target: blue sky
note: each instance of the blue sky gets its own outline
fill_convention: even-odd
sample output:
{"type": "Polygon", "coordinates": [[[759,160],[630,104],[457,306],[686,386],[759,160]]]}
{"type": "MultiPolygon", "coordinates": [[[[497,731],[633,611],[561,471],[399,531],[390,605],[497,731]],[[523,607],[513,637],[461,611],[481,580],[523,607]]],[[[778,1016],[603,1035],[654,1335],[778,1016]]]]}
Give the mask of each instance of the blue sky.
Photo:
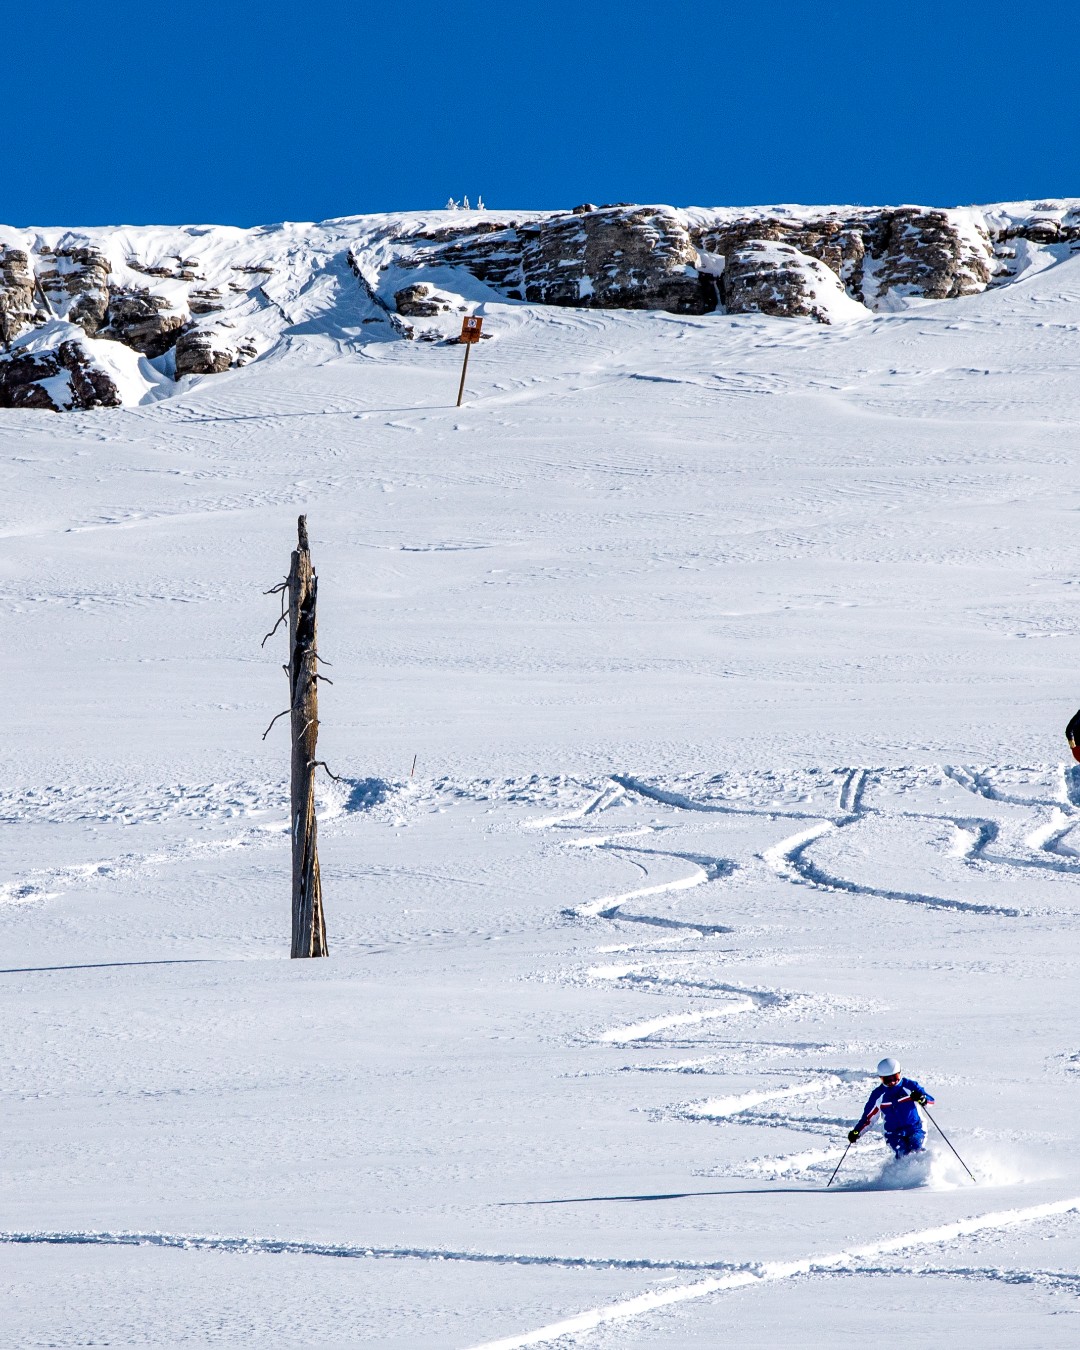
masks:
{"type": "Polygon", "coordinates": [[[941,205],[1080,194],[1080,49],[1069,12],[995,3],[868,6],[825,3],[644,3],[634,0],[358,3],[329,0],[150,4],[119,0],[96,6],[54,0],[46,7],[17,2],[4,7],[5,97],[0,220],[15,225],[216,222],[246,224],[444,205],[448,195],[482,195],[490,208],[542,208],[621,200],[689,205],[911,201],[941,205]]]}

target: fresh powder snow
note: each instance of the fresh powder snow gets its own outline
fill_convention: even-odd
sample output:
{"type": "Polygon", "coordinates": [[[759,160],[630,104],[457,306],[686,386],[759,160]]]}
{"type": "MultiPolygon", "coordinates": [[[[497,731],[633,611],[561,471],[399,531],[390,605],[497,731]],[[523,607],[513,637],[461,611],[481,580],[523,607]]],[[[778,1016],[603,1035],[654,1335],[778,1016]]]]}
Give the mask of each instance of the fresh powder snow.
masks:
{"type": "MultiPolygon", "coordinates": [[[[84,412],[0,411],[5,770],[0,790],[4,1147],[0,1338],[4,1346],[571,1347],[855,1346],[885,1336],[957,1346],[1075,1346],[1080,1336],[1080,1039],[1076,950],[1080,899],[1080,779],[1062,732],[1080,702],[1080,260],[1063,247],[1019,246],[1011,283],[957,300],[897,300],[876,313],[834,293],[832,320],[550,308],[506,300],[457,273],[444,279],[491,336],[471,356],[464,407],[454,408],[462,349],[382,332],[340,254],[357,225],[276,226],[273,276],[240,298],[253,355],[247,366],[172,384],[165,365],[108,350],[129,406],[84,412]],[[321,698],[320,844],[330,959],[290,962],[286,721],[261,736],[287,699],[282,631],[266,643],[301,512],[308,515],[328,676],[321,698]],[[871,1130],[836,1168],[885,1054],[934,1094],[931,1113],[977,1178],[974,1185],[928,1121],[929,1154],[897,1163],[871,1130]]],[[[96,232],[102,246],[196,256],[212,281],[248,235],[206,230],[96,232]]],[[[381,236],[369,218],[365,258],[376,268],[381,236]]]]}

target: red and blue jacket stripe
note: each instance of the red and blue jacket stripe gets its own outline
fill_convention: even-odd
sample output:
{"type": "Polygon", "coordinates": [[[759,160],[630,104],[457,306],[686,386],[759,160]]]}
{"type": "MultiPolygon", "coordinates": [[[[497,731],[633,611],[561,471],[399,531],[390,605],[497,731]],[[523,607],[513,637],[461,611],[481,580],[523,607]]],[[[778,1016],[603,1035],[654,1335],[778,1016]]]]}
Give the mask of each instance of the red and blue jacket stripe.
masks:
{"type": "Polygon", "coordinates": [[[896,1085],[881,1084],[871,1093],[859,1122],[855,1128],[861,1133],[881,1114],[886,1136],[923,1131],[923,1126],[914,1097],[918,1095],[925,1096],[927,1104],[934,1104],[934,1098],[915,1080],[902,1077],[896,1085]]]}

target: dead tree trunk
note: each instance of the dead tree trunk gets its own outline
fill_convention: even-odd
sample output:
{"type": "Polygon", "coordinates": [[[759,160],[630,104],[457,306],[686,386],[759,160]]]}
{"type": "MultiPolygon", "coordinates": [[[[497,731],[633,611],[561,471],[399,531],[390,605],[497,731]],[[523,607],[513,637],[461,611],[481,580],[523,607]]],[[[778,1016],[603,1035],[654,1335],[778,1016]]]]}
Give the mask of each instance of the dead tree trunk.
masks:
{"type": "Polygon", "coordinates": [[[298,517],[298,549],[292,553],[290,573],[287,581],[290,640],[289,680],[290,684],[292,873],[292,958],[328,956],[317,850],[317,832],[314,801],[314,783],[318,729],[316,600],[317,578],[311,565],[306,516],[298,517]]]}

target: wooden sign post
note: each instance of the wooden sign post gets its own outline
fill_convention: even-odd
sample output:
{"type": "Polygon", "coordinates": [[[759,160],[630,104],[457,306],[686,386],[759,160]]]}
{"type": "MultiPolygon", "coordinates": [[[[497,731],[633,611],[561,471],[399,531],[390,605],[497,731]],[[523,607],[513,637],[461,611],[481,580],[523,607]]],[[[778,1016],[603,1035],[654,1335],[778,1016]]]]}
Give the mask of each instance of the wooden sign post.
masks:
{"type": "Polygon", "coordinates": [[[465,345],[465,351],[456,407],[461,406],[464,389],[469,356],[472,345],[480,340],[483,322],[483,318],[478,316],[470,316],[463,319],[459,341],[465,345]]]}

